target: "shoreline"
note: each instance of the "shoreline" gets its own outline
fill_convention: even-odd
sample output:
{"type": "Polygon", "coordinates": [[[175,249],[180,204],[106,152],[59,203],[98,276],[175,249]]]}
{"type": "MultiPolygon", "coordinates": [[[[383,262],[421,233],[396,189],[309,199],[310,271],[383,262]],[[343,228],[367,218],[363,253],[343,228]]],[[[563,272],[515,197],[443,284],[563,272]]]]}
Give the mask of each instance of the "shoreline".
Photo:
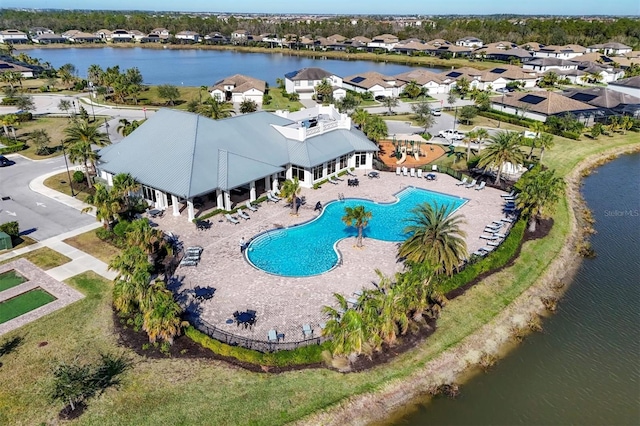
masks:
{"type": "Polygon", "coordinates": [[[524,335],[532,332],[529,322],[551,315],[543,300],[556,300],[564,294],[582,261],[575,248],[578,243],[585,238],[585,233],[580,226],[582,219],[578,215],[586,206],[580,192],[584,172],[623,155],[640,150],[636,144],[616,148],[588,157],[579,163],[566,177],[567,187],[565,200],[568,204],[569,231],[562,249],[540,277],[495,317],[453,347],[442,352],[414,373],[402,379],[389,383],[379,390],[350,397],[334,406],[321,410],[298,421],[296,425],[360,425],[388,423],[390,411],[394,413],[392,420],[412,411],[418,400],[435,391],[442,385],[463,384],[481,372],[481,357],[486,354],[498,360],[505,356],[519,344],[513,337],[514,330],[524,335]]]}
{"type": "Polygon", "coordinates": [[[120,43],[116,44],[80,44],[76,45],[62,44],[37,45],[33,44],[15,45],[15,51],[27,51],[37,49],[65,49],[69,48],[86,49],[98,49],[103,48],[126,49],[139,48],[153,50],[201,50],[228,51],[240,53],[278,54],[288,56],[295,56],[321,60],[328,59],[351,61],[382,62],[411,66],[432,68],[445,70],[467,66],[482,70],[492,68],[504,62],[480,61],[473,61],[463,58],[442,59],[434,56],[412,56],[397,54],[378,54],[365,52],[359,53],[350,53],[338,51],[320,51],[271,48],[229,45],[188,45],[174,45],[150,43],[144,44],[120,43]]]}

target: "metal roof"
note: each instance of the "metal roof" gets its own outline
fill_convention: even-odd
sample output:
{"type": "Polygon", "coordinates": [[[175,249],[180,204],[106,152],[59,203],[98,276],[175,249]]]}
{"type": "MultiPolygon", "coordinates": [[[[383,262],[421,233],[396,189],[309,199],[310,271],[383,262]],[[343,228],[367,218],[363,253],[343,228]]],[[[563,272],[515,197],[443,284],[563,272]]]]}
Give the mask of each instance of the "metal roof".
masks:
{"type": "Polygon", "coordinates": [[[259,112],[217,121],[196,114],[162,108],[137,129],[119,143],[108,146],[100,150],[99,169],[112,173],[129,173],[142,184],[185,198],[189,198],[208,193],[216,189],[228,190],[281,171],[290,163],[305,167],[312,167],[334,158],[357,151],[376,151],[377,147],[358,130],[337,129],[310,137],[302,142],[285,138],[274,126],[287,126],[297,122],[266,112],[259,112]]]}

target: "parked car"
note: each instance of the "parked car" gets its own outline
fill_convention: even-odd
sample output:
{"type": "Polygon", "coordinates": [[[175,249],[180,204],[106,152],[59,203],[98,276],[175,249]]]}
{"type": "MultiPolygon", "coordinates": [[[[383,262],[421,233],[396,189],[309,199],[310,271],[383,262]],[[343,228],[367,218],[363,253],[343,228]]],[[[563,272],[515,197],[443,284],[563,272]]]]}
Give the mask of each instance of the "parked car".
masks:
{"type": "Polygon", "coordinates": [[[0,156],[0,167],[6,167],[15,164],[14,162],[1,155],[0,156]]]}
{"type": "Polygon", "coordinates": [[[451,140],[460,140],[464,139],[465,135],[464,132],[462,132],[452,129],[448,129],[446,130],[442,130],[438,132],[438,136],[444,138],[451,140]]]}
{"type": "Polygon", "coordinates": [[[441,116],[442,114],[442,110],[440,108],[436,108],[431,110],[431,114],[434,116],[441,116]]]}

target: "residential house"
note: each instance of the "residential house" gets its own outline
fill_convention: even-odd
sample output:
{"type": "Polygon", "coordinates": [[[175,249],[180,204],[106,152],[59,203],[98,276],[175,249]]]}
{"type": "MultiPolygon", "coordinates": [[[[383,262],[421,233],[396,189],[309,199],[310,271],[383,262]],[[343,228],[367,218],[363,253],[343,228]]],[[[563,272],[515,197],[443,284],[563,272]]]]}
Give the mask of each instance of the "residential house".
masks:
{"type": "Polygon", "coordinates": [[[499,65],[487,70],[479,70],[469,67],[463,67],[442,73],[441,78],[456,81],[462,78],[466,78],[471,89],[486,90],[495,90],[505,88],[510,82],[519,82],[523,88],[531,88],[535,86],[538,78],[537,72],[525,70],[517,66],[504,64],[505,65],[499,65]]]}
{"type": "Polygon", "coordinates": [[[151,35],[157,35],[161,38],[166,39],[170,39],[171,35],[168,29],[164,28],[155,28],[148,34],[151,35]]]}
{"type": "Polygon", "coordinates": [[[464,56],[468,56],[472,53],[473,49],[469,47],[461,46],[450,44],[444,44],[436,48],[433,48],[428,45],[427,52],[435,56],[447,56],[451,57],[464,56]]]}
{"type": "Polygon", "coordinates": [[[560,116],[568,113],[574,115],[586,125],[591,125],[599,109],[586,103],[566,97],[555,92],[545,91],[537,91],[535,92],[514,92],[491,98],[492,108],[507,113],[517,115],[544,122],[549,116],[560,116]]]}
{"type": "Polygon", "coordinates": [[[428,46],[420,41],[410,40],[406,40],[399,43],[393,48],[393,51],[398,53],[410,55],[414,55],[418,53],[423,53],[428,50],[428,46]]]}
{"type": "Polygon", "coordinates": [[[106,42],[111,40],[112,31],[111,31],[107,29],[101,29],[97,31],[94,34],[99,37],[102,41],[106,42]]]}
{"type": "Polygon", "coordinates": [[[175,37],[176,41],[178,41],[183,44],[196,43],[200,42],[200,34],[197,34],[199,33],[193,31],[185,30],[186,31],[181,31],[176,34],[175,37]]]}
{"type": "Polygon", "coordinates": [[[628,46],[621,43],[615,42],[607,42],[609,43],[598,44],[592,45],[587,47],[587,52],[601,52],[607,55],[619,56],[623,56],[628,53],[632,52],[632,48],[628,46]]]}
{"type": "Polygon", "coordinates": [[[204,36],[204,42],[210,44],[225,44],[229,42],[229,38],[226,36],[218,32],[213,32],[204,36]]]}
{"type": "Polygon", "coordinates": [[[609,83],[608,88],[619,92],[624,93],[631,95],[635,97],[640,97],[640,76],[636,76],[632,77],[626,78],[609,83]]]}
{"type": "Polygon", "coordinates": [[[266,82],[255,78],[239,74],[224,78],[211,86],[208,90],[213,98],[227,102],[240,103],[246,100],[251,100],[262,106],[263,97],[266,92],[266,82]]]}
{"type": "Polygon", "coordinates": [[[262,42],[268,44],[270,48],[278,47],[282,47],[286,43],[285,39],[274,34],[263,34],[258,37],[260,37],[262,42]]]}
{"type": "Polygon", "coordinates": [[[70,42],[77,43],[93,43],[100,42],[103,40],[99,36],[77,30],[68,30],[60,35],[70,42]]]}
{"type": "Polygon", "coordinates": [[[359,93],[363,93],[368,92],[372,94],[374,98],[381,97],[397,97],[401,92],[401,90],[405,83],[396,79],[396,77],[384,75],[377,72],[367,72],[343,78],[343,86],[345,89],[352,90],[359,93]]]}
{"type": "Polygon", "coordinates": [[[110,41],[114,43],[127,42],[132,42],[134,38],[134,37],[129,31],[122,29],[117,29],[112,32],[110,37],[110,41]]]}
{"type": "Polygon", "coordinates": [[[394,35],[390,34],[382,34],[372,38],[371,42],[367,43],[368,50],[383,49],[388,51],[392,50],[399,41],[398,37],[394,35]]]}
{"type": "Polygon", "coordinates": [[[32,36],[38,36],[44,34],[54,34],[54,31],[48,28],[42,27],[34,27],[29,29],[29,34],[32,36]]]}
{"type": "Polygon", "coordinates": [[[542,73],[551,70],[556,71],[560,71],[577,70],[577,63],[575,62],[563,59],[550,57],[543,57],[531,60],[523,64],[522,68],[526,70],[531,70],[536,71],[542,73]]]}
{"type": "Polygon", "coordinates": [[[586,48],[582,46],[573,44],[563,46],[551,45],[538,48],[539,50],[534,51],[534,56],[542,58],[547,58],[570,59],[574,58],[583,54],[587,52],[586,48]]]}
{"type": "Polygon", "coordinates": [[[331,42],[338,43],[342,43],[346,41],[347,39],[347,38],[339,34],[334,34],[332,35],[327,37],[327,41],[328,40],[331,42]]]}
{"type": "Polygon", "coordinates": [[[0,60],[0,75],[9,72],[14,72],[19,73],[24,78],[31,78],[35,76],[34,69],[20,65],[2,60],[0,60]]]}
{"type": "Polygon", "coordinates": [[[518,48],[518,47],[515,43],[508,41],[498,41],[500,42],[495,42],[486,44],[482,46],[482,49],[486,48],[491,49],[507,50],[514,49],[518,48]]]}
{"type": "Polygon", "coordinates": [[[601,80],[598,82],[607,83],[612,82],[621,78],[624,77],[624,71],[618,68],[614,68],[613,63],[606,64],[602,64],[597,62],[589,61],[581,61],[579,62],[576,60],[582,58],[583,55],[575,59],[578,65],[578,70],[582,71],[588,74],[594,75],[596,74],[601,76],[601,80]]]}
{"type": "Polygon", "coordinates": [[[37,44],[51,44],[64,43],[68,40],[60,35],[52,33],[43,33],[41,34],[32,36],[32,41],[37,44]]]}
{"type": "Polygon", "coordinates": [[[457,40],[455,43],[458,46],[460,46],[472,48],[477,48],[482,47],[484,43],[481,39],[476,38],[476,37],[469,36],[457,40]]]}
{"type": "MultiPolygon", "coordinates": [[[[301,99],[312,99],[315,93],[315,87],[325,79],[329,81],[334,89],[341,88],[343,87],[343,79],[338,76],[320,68],[305,68],[285,74],[285,89],[287,93],[297,93],[301,99]]],[[[340,91],[338,94],[334,93],[334,99],[340,99],[340,91]]]]}
{"type": "Polygon", "coordinates": [[[247,30],[239,29],[231,33],[231,39],[232,43],[237,44],[243,44],[249,41],[249,38],[250,34],[247,30]]]}
{"type": "Polygon", "coordinates": [[[147,37],[147,35],[138,30],[129,30],[129,35],[130,33],[133,37],[133,41],[140,42],[142,41],[142,39],[147,37]]]}
{"type": "Polygon", "coordinates": [[[534,57],[532,53],[526,50],[519,48],[503,49],[495,47],[484,47],[473,52],[476,57],[480,57],[484,59],[494,60],[508,62],[516,61],[522,63],[528,62],[534,59],[534,57]]]}
{"type": "Polygon", "coordinates": [[[531,52],[535,52],[540,50],[542,48],[546,46],[537,42],[527,42],[525,43],[518,46],[518,47],[531,52]]]}
{"type": "Polygon", "coordinates": [[[603,87],[592,87],[590,88],[578,88],[569,90],[562,93],[566,97],[585,103],[600,109],[603,116],[618,115],[629,115],[640,118],[640,97],[633,96],[629,94],[603,87]]]}
{"type": "Polygon", "coordinates": [[[395,76],[397,82],[407,84],[413,81],[420,86],[430,95],[441,94],[450,92],[451,88],[455,86],[453,79],[443,79],[441,74],[418,68],[414,70],[396,75],[395,76]]]}
{"type": "Polygon", "coordinates": [[[140,183],[142,197],[157,209],[170,209],[174,216],[181,216],[181,211],[186,210],[186,220],[192,221],[195,217],[194,199],[198,197],[215,200],[217,208],[227,210],[257,198],[273,189],[277,189],[283,180],[298,178],[301,187],[309,188],[333,174],[352,168],[364,170],[373,168],[373,154],[379,149],[361,131],[352,126],[351,119],[345,114],[341,114],[332,106],[318,106],[294,113],[283,112],[279,115],[262,111],[221,120],[213,120],[196,114],[170,109],[161,109],[120,142],[100,149],[97,167],[98,175],[112,186],[115,174],[129,173],[140,183]]]}
{"type": "Polygon", "coordinates": [[[16,29],[8,29],[0,31],[0,43],[9,44],[23,44],[29,42],[29,38],[26,33],[23,32],[16,29]]]}

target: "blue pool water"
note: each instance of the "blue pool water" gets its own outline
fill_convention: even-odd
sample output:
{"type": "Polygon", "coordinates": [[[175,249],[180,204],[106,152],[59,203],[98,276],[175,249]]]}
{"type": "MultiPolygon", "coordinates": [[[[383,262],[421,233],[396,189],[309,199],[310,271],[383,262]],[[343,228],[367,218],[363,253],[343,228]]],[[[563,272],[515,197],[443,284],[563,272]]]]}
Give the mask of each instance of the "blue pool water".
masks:
{"type": "Polygon", "coordinates": [[[419,204],[425,203],[443,205],[448,205],[451,213],[466,203],[466,199],[416,188],[408,187],[396,194],[398,202],[383,204],[361,199],[348,199],[328,203],[320,216],[312,221],[294,227],[271,230],[254,238],[245,252],[248,260],[256,267],[272,274],[291,277],[301,277],[317,275],[328,271],[338,264],[339,258],[335,245],[340,239],[357,236],[357,228],[347,227],[341,220],[345,213],[345,207],[363,206],[372,213],[372,218],[364,231],[364,237],[393,242],[402,242],[408,237],[403,231],[408,224],[407,220],[412,216],[411,210],[419,204]]]}

